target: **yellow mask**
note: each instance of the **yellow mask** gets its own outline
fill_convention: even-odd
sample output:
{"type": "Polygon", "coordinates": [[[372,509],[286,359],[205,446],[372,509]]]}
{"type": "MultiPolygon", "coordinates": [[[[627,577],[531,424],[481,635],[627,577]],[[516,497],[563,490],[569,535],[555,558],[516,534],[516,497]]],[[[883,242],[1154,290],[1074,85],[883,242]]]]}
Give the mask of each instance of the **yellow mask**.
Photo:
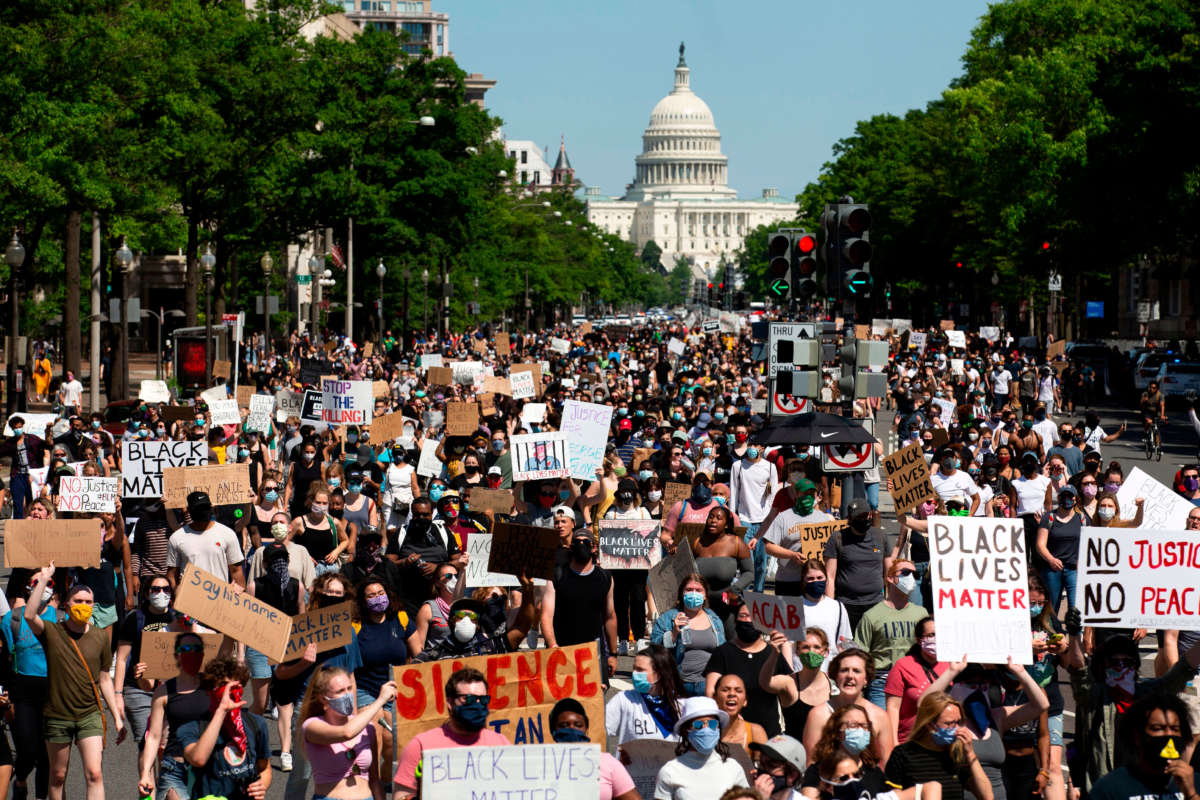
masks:
{"type": "Polygon", "coordinates": [[[93,613],[93,606],[85,603],[78,603],[70,605],[69,612],[70,618],[78,624],[87,624],[93,613]]]}

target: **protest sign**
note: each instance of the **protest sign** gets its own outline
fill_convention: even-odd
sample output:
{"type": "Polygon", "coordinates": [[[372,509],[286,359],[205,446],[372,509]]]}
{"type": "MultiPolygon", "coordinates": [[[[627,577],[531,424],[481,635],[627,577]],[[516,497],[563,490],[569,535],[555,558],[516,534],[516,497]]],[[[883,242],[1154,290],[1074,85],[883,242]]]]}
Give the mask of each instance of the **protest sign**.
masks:
{"type": "Polygon", "coordinates": [[[679,482],[668,482],[663,485],[663,497],[662,502],[664,513],[669,512],[677,502],[687,499],[691,494],[692,488],[690,484],[679,482]]]}
{"type": "Polygon", "coordinates": [[[324,344],[324,349],[327,354],[331,354],[338,349],[338,343],[335,341],[326,341],[324,344]]]}
{"type": "Polygon", "coordinates": [[[277,422],[284,422],[291,417],[299,418],[303,410],[304,394],[284,389],[278,392],[275,397],[277,422]]]}
{"type": "Polygon", "coordinates": [[[322,359],[306,359],[301,360],[300,375],[300,382],[305,386],[319,386],[320,377],[327,372],[328,363],[322,359]]]}
{"type": "Polygon", "coordinates": [[[246,420],[246,430],[269,434],[271,430],[271,415],[276,399],[270,395],[254,394],[249,397],[249,413],[246,420]]]}
{"type": "Polygon", "coordinates": [[[317,608],[291,618],[291,633],[283,660],[285,661],[301,657],[309,644],[315,644],[318,653],[350,644],[352,637],[352,602],[348,601],[334,606],[317,608]]]}
{"type": "MultiPolygon", "coordinates": [[[[513,575],[488,571],[493,534],[473,533],[468,537],[467,548],[469,559],[465,575],[466,586],[470,589],[494,586],[509,587],[520,586],[519,578],[513,575]]],[[[547,582],[542,578],[532,578],[534,585],[543,586],[547,582]]]]}
{"type": "Polygon", "coordinates": [[[239,408],[248,409],[250,404],[250,399],[255,395],[254,387],[249,385],[237,385],[235,396],[237,404],[239,408]]]}
{"type": "Polygon", "coordinates": [[[316,425],[326,425],[322,419],[322,408],[323,392],[315,390],[305,390],[303,398],[303,403],[300,415],[300,419],[302,423],[310,423],[316,425]]]}
{"type": "Polygon", "coordinates": [[[948,346],[956,348],[965,349],[966,343],[965,332],[958,330],[945,330],[948,346]]]}
{"type": "Polygon", "coordinates": [[[936,496],[931,483],[929,467],[924,458],[921,442],[915,442],[883,458],[890,485],[889,491],[893,499],[896,514],[907,513],[925,501],[936,496]]]}
{"type": "Polygon", "coordinates": [[[676,542],[676,553],[672,555],[664,555],[661,561],[649,570],[648,581],[648,589],[654,600],[655,606],[661,614],[674,607],[678,601],[677,594],[680,583],[687,575],[696,572],[696,563],[690,545],[685,538],[676,542]]]}
{"type": "Polygon", "coordinates": [[[555,352],[565,355],[570,352],[571,344],[569,340],[556,337],[551,337],[550,342],[550,348],[555,352]]]}
{"type": "MultiPolygon", "coordinates": [[[[148,680],[166,680],[179,676],[179,669],[175,657],[175,642],[180,633],[172,631],[142,631],[141,638],[140,661],[147,665],[142,677],[148,680]]],[[[212,633],[197,634],[203,642],[204,653],[203,660],[204,664],[216,657],[225,638],[223,634],[212,633]]]]}
{"type": "Polygon", "coordinates": [[[756,629],[768,635],[774,630],[784,633],[790,641],[800,641],[805,639],[806,631],[803,599],[799,597],[785,597],[748,591],[744,591],[742,595],[743,600],[750,608],[752,619],[756,629]]]}
{"type": "Polygon", "coordinates": [[[489,489],[478,487],[469,488],[470,506],[472,512],[490,511],[494,513],[511,514],[514,503],[511,490],[503,489],[489,489]]]}
{"type": "Polygon", "coordinates": [[[163,471],[169,467],[184,467],[208,464],[208,445],[206,441],[129,441],[121,443],[122,463],[122,497],[160,497],[163,492],[163,471]]]}
{"type": "Polygon", "coordinates": [[[427,385],[431,387],[450,387],[453,383],[453,371],[448,367],[439,367],[431,367],[427,370],[426,379],[427,385]]]}
{"type": "Polygon", "coordinates": [[[873,333],[869,325],[863,324],[856,324],[855,327],[854,335],[856,339],[869,339],[873,333]]]}
{"type": "Polygon", "coordinates": [[[472,339],[472,347],[473,351],[485,356],[488,350],[488,345],[486,341],[482,339],[472,339]]]}
{"type": "Polygon", "coordinates": [[[209,388],[200,393],[199,397],[207,405],[211,407],[213,403],[226,400],[228,399],[228,392],[225,385],[220,385],[209,388]]]}
{"type": "Polygon", "coordinates": [[[927,335],[925,332],[913,331],[909,331],[908,346],[916,349],[919,354],[923,354],[927,345],[927,335]]]}
{"type": "Polygon", "coordinates": [[[632,463],[633,470],[639,470],[644,461],[649,461],[653,456],[656,451],[652,448],[647,447],[643,448],[635,448],[632,463]]]}
{"type": "Polygon", "coordinates": [[[599,567],[608,570],[650,569],[661,560],[661,543],[659,539],[659,522],[655,520],[612,520],[599,520],[599,567]]]}
{"type": "Polygon", "coordinates": [[[1200,541],[1192,531],[1140,529],[1132,537],[1127,529],[1085,526],[1082,531],[1077,565],[1079,571],[1076,598],[1081,607],[1084,625],[1109,627],[1200,630],[1200,592],[1196,578],[1200,563],[1200,541]]]}
{"type": "Polygon", "coordinates": [[[439,353],[437,354],[424,354],[420,356],[420,367],[424,369],[436,368],[440,368],[444,367],[444,363],[443,356],[439,353]]]}
{"type": "Polygon", "coordinates": [[[194,407],[190,406],[180,406],[162,405],[159,410],[160,416],[168,426],[176,422],[182,422],[186,423],[192,419],[198,413],[194,407]]]}
{"type": "Polygon", "coordinates": [[[553,798],[557,800],[593,800],[600,796],[599,782],[601,747],[596,744],[526,744],[501,746],[433,748],[422,750],[421,791],[422,797],[466,800],[500,798],[553,798]]]}
{"type": "Polygon", "coordinates": [[[492,536],[493,545],[488,560],[488,571],[518,576],[523,572],[530,578],[548,578],[552,576],[560,543],[558,534],[555,529],[501,522],[496,522],[492,536]]]}
{"type": "Polygon", "coordinates": [[[541,395],[542,387],[542,375],[543,369],[541,363],[521,363],[511,365],[509,369],[510,377],[510,381],[513,381],[514,399],[524,399],[516,394],[516,381],[519,380],[516,376],[523,372],[527,372],[531,374],[533,379],[533,396],[537,397],[541,395]]]}
{"type": "Polygon", "coordinates": [[[635,718],[633,721],[637,735],[648,738],[639,738],[620,744],[619,748],[625,757],[621,759],[625,765],[639,796],[643,798],[654,798],[658,773],[666,763],[674,759],[677,742],[663,739],[652,720],[645,721],[635,718]]]}
{"type": "Polygon", "coordinates": [[[450,364],[453,382],[457,384],[471,384],[475,383],[477,377],[482,375],[484,367],[483,363],[478,361],[457,361],[450,364]]]}
{"type": "Polygon", "coordinates": [[[417,467],[417,475],[425,477],[435,477],[441,474],[442,468],[442,464],[435,453],[439,442],[427,439],[422,442],[420,454],[417,467]]]}
{"type": "Polygon", "coordinates": [[[374,351],[374,342],[366,342],[363,348],[363,358],[369,358],[373,355],[374,351]]]}
{"type": "Polygon", "coordinates": [[[686,347],[684,342],[675,337],[671,337],[668,342],[667,348],[668,352],[677,356],[681,356],[684,354],[686,347]]]}
{"type": "Polygon", "coordinates": [[[937,620],[937,657],[939,661],[959,661],[966,655],[971,662],[1002,664],[1011,656],[1016,663],[1031,664],[1032,656],[1024,527],[1022,521],[998,518],[933,516],[929,518],[928,540],[931,553],[932,589],[934,597],[934,615],[937,620]]]}
{"type": "Polygon", "coordinates": [[[892,331],[896,334],[901,334],[912,330],[912,323],[911,319],[902,319],[894,318],[891,322],[892,331]]]}
{"type": "Polygon", "coordinates": [[[446,431],[449,436],[470,436],[479,430],[479,411],[477,402],[448,402],[446,408],[446,431]]]}
{"type": "Polygon", "coordinates": [[[497,332],[495,336],[494,346],[497,356],[501,357],[510,355],[511,349],[509,334],[504,332],[497,332]]]}
{"type": "Polygon", "coordinates": [[[231,362],[227,360],[214,360],[212,364],[212,378],[223,378],[228,380],[231,374],[231,362]]]}
{"type": "Polygon", "coordinates": [[[999,338],[1000,330],[998,326],[981,326],[979,329],[979,336],[984,339],[990,342],[994,342],[999,338]]]}
{"type": "Polygon", "coordinates": [[[443,725],[447,718],[444,684],[450,674],[461,668],[475,668],[488,677],[490,726],[515,744],[538,744],[552,741],[548,715],[556,701],[571,696],[582,704],[591,723],[589,734],[594,743],[605,743],[604,700],[596,642],[587,644],[413,664],[395,667],[397,726],[394,735],[398,741],[408,742],[417,734],[443,725]]]}
{"type": "Polygon", "coordinates": [[[702,323],[702,330],[704,334],[715,333],[719,333],[720,331],[721,325],[719,320],[707,320],[702,323]]]}
{"type": "MultiPolygon", "coordinates": [[[[885,319],[872,319],[870,326],[870,334],[876,336],[886,336],[891,328],[891,320],[885,319]]],[[[861,338],[865,337],[857,337],[861,338]]]]}
{"type": "Polygon", "coordinates": [[[100,555],[102,532],[101,521],[94,519],[10,519],[5,522],[3,546],[4,554],[4,566],[9,568],[20,567],[39,569],[53,562],[56,567],[101,567],[100,555]]]}
{"type": "Polygon", "coordinates": [[[142,380],[138,396],[141,401],[151,403],[168,403],[170,400],[170,392],[166,381],[160,380],[142,380]]]}
{"type": "Polygon", "coordinates": [[[521,417],[521,423],[525,426],[542,425],[546,419],[547,404],[543,403],[525,403],[522,408],[521,417]]]}
{"type": "Polygon", "coordinates": [[[372,395],[373,399],[388,399],[391,395],[391,389],[387,381],[381,380],[374,380],[372,383],[372,395]]]}
{"type": "Polygon", "coordinates": [[[936,397],[932,399],[933,403],[939,409],[939,418],[943,426],[947,429],[951,426],[954,421],[956,410],[956,406],[954,402],[948,399],[936,397]]]}
{"type": "Polygon", "coordinates": [[[823,559],[825,545],[831,536],[846,525],[844,519],[818,523],[801,523],[790,526],[787,530],[786,536],[793,541],[799,540],[800,550],[805,559],[823,559]]]}
{"type": "Polygon", "coordinates": [[[1126,477],[1117,493],[1121,520],[1131,520],[1136,517],[1137,509],[1136,498],[1144,498],[1143,520],[1139,528],[1170,530],[1186,530],[1188,514],[1194,506],[1167,486],[1156,480],[1138,467],[1134,467],[1126,477]]]}
{"type": "Polygon", "coordinates": [[[536,397],[536,389],[534,381],[533,373],[528,371],[512,372],[509,378],[511,396],[515,399],[527,399],[536,397]]]}
{"type": "Polygon", "coordinates": [[[947,331],[954,330],[955,324],[953,320],[940,320],[939,326],[941,331],[947,331]]]}
{"type": "Polygon", "coordinates": [[[59,494],[57,504],[57,511],[86,512],[115,512],[115,503],[119,490],[119,478],[61,476],[59,484],[59,494]]]}
{"type": "Polygon", "coordinates": [[[194,491],[204,491],[208,494],[213,506],[238,505],[254,502],[255,493],[250,483],[249,463],[235,463],[222,465],[215,464],[193,467],[165,468],[163,479],[163,503],[168,508],[185,508],[187,495],[194,491]]]}
{"type": "Polygon", "coordinates": [[[488,392],[478,393],[477,397],[480,407],[480,414],[482,417],[495,416],[498,412],[495,406],[495,394],[488,392]]]}
{"type": "Polygon", "coordinates": [[[963,375],[965,370],[965,358],[952,358],[950,361],[950,368],[953,375],[963,375]]]}
{"type": "Polygon", "coordinates": [[[510,443],[513,481],[524,481],[568,477],[568,445],[563,432],[540,432],[542,433],[513,435],[510,443]]]}
{"type": "Polygon", "coordinates": [[[371,381],[346,381],[327,378],[322,378],[321,421],[329,425],[366,425],[370,423],[373,414],[374,400],[371,381]]]}
{"type": "Polygon", "coordinates": [[[276,661],[282,660],[291,634],[292,621],[289,616],[189,562],[178,584],[174,604],[175,611],[188,615],[205,625],[253,647],[276,661]]]}
{"type": "Polygon", "coordinates": [[[560,429],[571,442],[568,467],[571,477],[582,480],[594,480],[605,454],[613,410],[612,406],[570,400],[566,400],[563,407],[560,429]]]}
{"type": "Polygon", "coordinates": [[[400,412],[394,412],[374,418],[371,424],[371,441],[378,444],[382,444],[393,441],[404,434],[404,415],[400,412]]]}
{"type": "Polygon", "coordinates": [[[509,378],[498,376],[485,376],[483,383],[483,390],[488,393],[511,396],[513,389],[509,378]]]}
{"type": "Polygon", "coordinates": [[[209,403],[210,421],[213,426],[238,425],[241,421],[240,410],[237,400],[231,399],[224,399],[209,403]]]}
{"type": "Polygon", "coordinates": [[[1059,340],[1049,344],[1047,348],[1047,360],[1051,360],[1065,355],[1066,340],[1059,340]]]}

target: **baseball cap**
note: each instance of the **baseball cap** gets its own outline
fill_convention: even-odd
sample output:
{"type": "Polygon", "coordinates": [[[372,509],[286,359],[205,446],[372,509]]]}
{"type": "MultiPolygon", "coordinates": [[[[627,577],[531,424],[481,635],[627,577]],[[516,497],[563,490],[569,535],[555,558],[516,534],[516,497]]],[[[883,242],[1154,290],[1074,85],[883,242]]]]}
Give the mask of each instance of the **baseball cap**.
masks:
{"type": "Polygon", "coordinates": [[[487,469],[487,475],[502,475],[502,469],[498,466],[494,465],[487,469]]]}
{"type": "Polygon", "coordinates": [[[770,756],[776,758],[789,764],[802,774],[806,769],[806,751],[802,744],[794,738],[785,734],[781,734],[768,739],[765,743],[752,742],[748,748],[753,755],[758,751],[764,751],[770,756]]]}
{"type": "Polygon", "coordinates": [[[621,419],[618,424],[618,430],[632,430],[632,423],[630,419],[626,417],[621,419]]]}
{"type": "Polygon", "coordinates": [[[856,498],[851,500],[847,507],[847,519],[866,514],[870,514],[872,510],[868,501],[863,498],[856,498]]]}

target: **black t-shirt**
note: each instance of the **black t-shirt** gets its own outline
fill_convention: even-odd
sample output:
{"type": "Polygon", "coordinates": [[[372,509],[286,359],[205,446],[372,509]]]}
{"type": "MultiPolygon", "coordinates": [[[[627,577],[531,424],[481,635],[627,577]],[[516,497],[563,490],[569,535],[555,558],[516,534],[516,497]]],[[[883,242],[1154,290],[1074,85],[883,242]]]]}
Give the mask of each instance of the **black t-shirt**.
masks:
{"type": "Polygon", "coordinates": [[[886,780],[895,788],[908,788],[918,783],[939,782],[942,787],[942,800],[964,800],[964,783],[968,780],[970,772],[967,766],[959,767],[953,763],[949,750],[931,750],[915,741],[908,741],[893,749],[886,766],[886,780]]]}
{"type": "Polygon", "coordinates": [[[174,617],[173,611],[158,615],[149,610],[135,609],[125,614],[119,625],[117,636],[118,643],[127,642],[131,644],[130,658],[127,664],[125,676],[125,686],[137,685],[134,676],[135,667],[140,661],[141,633],[147,631],[154,632],[167,630],[168,626],[174,617]],[[139,631],[139,616],[143,621],[139,631]]]}
{"type": "Polygon", "coordinates": [[[864,534],[858,534],[847,526],[827,539],[824,551],[824,559],[837,558],[836,597],[847,605],[871,605],[883,598],[883,559],[887,552],[884,532],[878,528],[871,528],[864,534]]]}
{"type": "Polygon", "coordinates": [[[608,594],[613,581],[606,571],[593,564],[591,571],[585,574],[576,573],[569,565],[557,571],[554,580],[555,596],[554,631],[558,646],[581,644],[597,640],[602,635],[608,594]]]}
{"type": "MultiPolygon", "coordinates": [[[[746,687],[747,704],[742,713],[744,719],[762,725],[769,738],[780,733],[779,712],[777,696],[759,688],[758,678],[762,665],[772,651],[769,646],[756,653],[748,653],[740,648],[731,640],[714,649],[705,669],[705,674],[716,673],[720,675],[735,674],[741,678],[746,687]]],[[[775,675],[788,675],[787,663],[781,657],[776,664],[775,675]]]]}
{"type": "Polygon", "coordinates": [[[839,787],[832,786],[821,781],[817,764],[812,764],[805,770],[801,784],[803,788],[817,788],[823,798],[832,798],[832,800],[857,800],[864,797],[872,798],[891,790],[887,783],[884,772],[875,766],[865,768],[860,780],[852,784],[839,787]]]}

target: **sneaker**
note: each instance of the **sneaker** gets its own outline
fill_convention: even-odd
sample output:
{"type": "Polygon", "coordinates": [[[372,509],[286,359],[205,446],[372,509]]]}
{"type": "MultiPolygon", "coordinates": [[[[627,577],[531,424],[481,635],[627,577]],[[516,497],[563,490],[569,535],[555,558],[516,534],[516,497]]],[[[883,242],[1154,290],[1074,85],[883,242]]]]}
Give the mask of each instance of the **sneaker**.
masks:
{"type": "Polygon", "coordinates": [[[290,772],[293,768],[293,757],[291,752],[280,752],[280,771],[285,772],[290,772]]]}
{"type": "Polygon", "coordinates": [[[619,642],[618,651],[618,655],[623,657],[629,655],[628,648],[629,650],[629,643],[623,640],[619,642]]]}

